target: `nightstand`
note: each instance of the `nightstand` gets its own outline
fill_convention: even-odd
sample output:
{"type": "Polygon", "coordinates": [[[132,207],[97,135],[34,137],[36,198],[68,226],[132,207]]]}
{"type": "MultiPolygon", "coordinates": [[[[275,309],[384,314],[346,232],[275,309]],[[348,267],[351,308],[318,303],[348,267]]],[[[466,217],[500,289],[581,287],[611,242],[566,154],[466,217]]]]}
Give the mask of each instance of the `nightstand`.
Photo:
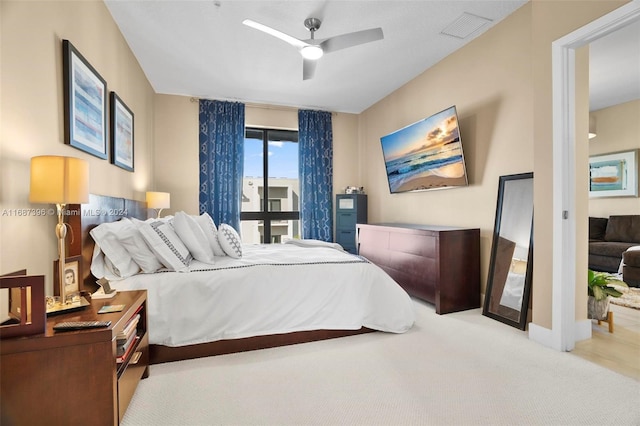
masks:
{"type": "Polygon", "coordinates": [[[48,317],[45,333],[31,336],[3,339],[0,343],[0,383],[2,424],[51,424],[116,425],[120,422],[141,378],[148,376],[148,366],[149,358],[147,321],[146,290],[119,292],[113,299],[95,299],[85,310],[48,317]],[[117,335],[140,314],[135,331],[137,338],[132,349],[121,363],[117,363],[117,335]],[[57,322],[74,321],[99,321],[111,321],[110,327],[61,332],[54,332],[53,327],[57,322]],[[98,315],[98,310],[105,305],[125,305],[123,311],[98,315]]]}
{"type": "Polygon", "coordinates": [[[356,224],[359,223],[367,224],[367,198],[366,194],[338,194],[336,197],[336,242],[342,246],[344,250],[353,254],[357,254],[356,237],[356,224]]]}

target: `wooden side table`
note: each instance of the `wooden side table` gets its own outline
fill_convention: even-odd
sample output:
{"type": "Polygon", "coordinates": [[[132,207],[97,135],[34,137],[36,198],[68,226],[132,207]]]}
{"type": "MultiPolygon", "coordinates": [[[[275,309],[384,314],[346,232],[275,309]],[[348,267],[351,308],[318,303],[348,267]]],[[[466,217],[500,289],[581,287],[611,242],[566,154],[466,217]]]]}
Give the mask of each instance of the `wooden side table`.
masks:
{"type": "Polygon", "coordinates": [[[149,359],[146,296],[146,290],[120,292],[114,298],[93,300],[90,306],[81,311],[47,317],[46,332],[30,336],[3,339],[0,343],[0,384],[2,424],[50,424],[117,425],[122,418],[131,398],[140,379],[147,376],[149,359]],[[137,340],[131,352],[121,364],[117,362],[117,336],[137,314],[141,314],[136,327],[137,340]],[[55,332],[52,327],[58,322],[73,321],[99,321],[111,321],[110,327],[75,331],[55,332]],[[102,305],[126,305],[122,311],[104,314],[97,314],[102,305]]]}

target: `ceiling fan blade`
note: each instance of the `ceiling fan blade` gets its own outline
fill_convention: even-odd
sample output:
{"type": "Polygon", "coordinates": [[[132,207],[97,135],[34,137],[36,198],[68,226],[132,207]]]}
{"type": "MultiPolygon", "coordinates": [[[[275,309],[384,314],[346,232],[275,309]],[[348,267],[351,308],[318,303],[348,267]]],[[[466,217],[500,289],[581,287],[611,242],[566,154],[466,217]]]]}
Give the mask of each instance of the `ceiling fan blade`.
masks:
{"type": "Polygon", "coordinates": [[[383,32],[381,28],[375,28],[341,35],[329,38],[323,41],[320,45],[325,53],[328,53],[354,46],[379,40],[384,38],[383,32]]]}
{"type": "Polygon", "coordinates": [[[308,44],[303,41],[267,26],[251,20],[246,18],[242,23],[248,26],[266,33],[282,40],[300,49],[308,45],[308,44]]]}
{"type": "Polygon", "coordinates": [[[315,71],[316,66],[317,64],[317,60],[312,60],[303,58],[303,80],[307,80],[313,78],[315,71]]]}

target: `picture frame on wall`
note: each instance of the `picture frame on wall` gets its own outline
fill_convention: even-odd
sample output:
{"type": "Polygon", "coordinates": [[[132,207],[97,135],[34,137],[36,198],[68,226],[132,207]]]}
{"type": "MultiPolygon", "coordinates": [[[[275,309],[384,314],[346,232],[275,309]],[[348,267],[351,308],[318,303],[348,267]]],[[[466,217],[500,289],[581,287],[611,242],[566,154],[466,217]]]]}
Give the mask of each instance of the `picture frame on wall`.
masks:
{"type": "Polygon", "coordinates": [[[112,164],[132,172],[134,171],[134,115],[131,110],[113,90],[110,95],[110,103],[111,127],[110,131],[111,137],[111,160],[112,164]]]}
{"type": "MultiPolygon", "coordinates": [[[[81,291],[80,281],[83,279],[81,266],[82,264],[82,256],[74,256],[72,257],[67,257],[65,260],[64,274],[65,278],[65,295],[71,295],[81,291]]],[[[60,296],[60,284],[58,274],[59,259],[53,262],[53,266],[54,296],[60,296]]]]}
{"type": "Polygon", "coordinates": [[[73,45],[67,40],[63,40],[64,112],[65,143],[102,159],[108,159],[107,120],[107,83],[100,75],[73,45]]]}
{"type": "Polygon", "coordinates": [[[638,150],[631,150],[629,151],[620,152],[591,156],[589,159],[589,198],[616,197],[638,197],[638,150]]]}

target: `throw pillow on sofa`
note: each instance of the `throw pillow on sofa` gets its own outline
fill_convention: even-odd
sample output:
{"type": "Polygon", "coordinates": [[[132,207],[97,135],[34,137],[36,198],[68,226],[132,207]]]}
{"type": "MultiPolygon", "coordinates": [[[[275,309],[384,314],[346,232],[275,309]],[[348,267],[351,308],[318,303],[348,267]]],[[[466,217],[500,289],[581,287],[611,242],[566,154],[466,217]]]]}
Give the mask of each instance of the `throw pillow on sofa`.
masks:
{"type": "Polygon", "coordinates": [[[621,215],[617,216],[610,216],[607,224],[605,236],[605,241],[609,241],[631,243],[635,243],[640,242],[640,215],[621,215]]]}
{"type": "Polygon", "coordinates": [[[607,225],[608,219],[606,218],[593,217],[589,217],[589,240],[597,240],[604,241],[607,225]]]}

